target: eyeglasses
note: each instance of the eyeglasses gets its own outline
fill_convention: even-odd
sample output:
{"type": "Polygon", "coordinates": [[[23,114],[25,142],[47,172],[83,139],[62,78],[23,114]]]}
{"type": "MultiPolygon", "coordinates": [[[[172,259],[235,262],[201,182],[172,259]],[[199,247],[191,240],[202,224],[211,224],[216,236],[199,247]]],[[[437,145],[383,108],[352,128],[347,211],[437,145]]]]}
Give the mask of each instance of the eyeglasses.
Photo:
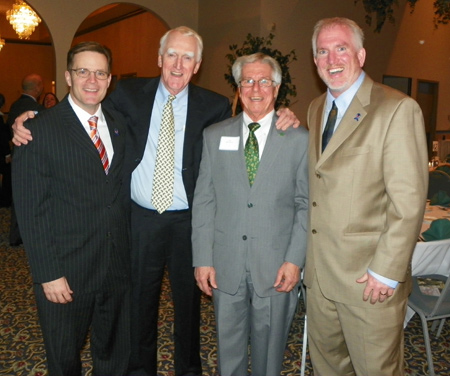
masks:
{"type": "Polygon", "coordinates": [[[253,86],[256,82],[258,83],[260,87],[269,87],[273,85],[274,83],[275,85],[277,84],[274,80],[263,78],[257,81],[253,79],[245,79],[240,81],[239,83],[241,87],[253,87],[253,86]]]}
{"type": "Polygon", "coordinates": [[[95,71],[91,71],[85,68],[80,68],[76,69],[70,69],[70,70],[75,72],[78,77],[83,78],[88,78],[92,72],[93,73],[94,73],[96,78],[100,80],[105,80],[109,77],[109,73],[104,71],[99,70],[95,71]]]}

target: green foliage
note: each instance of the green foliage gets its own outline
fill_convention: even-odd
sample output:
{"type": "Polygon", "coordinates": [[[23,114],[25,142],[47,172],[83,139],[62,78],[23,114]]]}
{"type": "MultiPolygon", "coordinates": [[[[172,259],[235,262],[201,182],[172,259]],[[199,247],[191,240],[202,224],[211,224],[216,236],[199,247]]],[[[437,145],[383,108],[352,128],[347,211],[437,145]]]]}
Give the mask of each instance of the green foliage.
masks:
{"type": "Polygon", "coordinates": [[[450,0],[435,0],[434,3],[435,12],[434,13],[435,15],[434,20],[435,26],[437,29],[438,24],[448,24],[450,21],[450,0]]]}
{"type": "Polygon", "coordinates": [[[289,107],[290,103],[290,96],[295,97],[297,94],[296,87],[292,82],[291,76],[289,72],[289,64],[293,61],[298,60],[294,49],[285,55],[277,49],[272,48],[272,42],[275,36],[272,30],[267,37],[257,37],[249,33],[240,48],[237,44],[230,45],[229,48],[231,52],[226,55],[226,57],[229,62],[227,65],[227,73],[223,76],[233,89],[235,93],[237,89],[237,85],[232,75],[232,66],[238,56],[249,55],[254,53],[261,52],[272,57],[277,60],[280,65],[282,72],[282,81],[275,106],[277,109],[281,106],[289,107]]]}
{"type": "MultiPolygon", "coordinates": [[[[366,13],[365,20],[368,25],[372,25],[373,18],[371,14],[375,13],[376,25],[374,32],[380,32],[383,26],[386,21],[393,23],[395,22],[393,5],[395,4],[398,8],[398,0],[354,0],[355,4],[362,1],[366,13]]],[[[435,0],[433,4],[435,11],[434,23],[436,28],[437,28],[439,24],[448,24],[450,20],[450,0],[435,0]]],[[[407,0],[412,12],[414,11],[414,7],[418,0],[407,0]]]]}

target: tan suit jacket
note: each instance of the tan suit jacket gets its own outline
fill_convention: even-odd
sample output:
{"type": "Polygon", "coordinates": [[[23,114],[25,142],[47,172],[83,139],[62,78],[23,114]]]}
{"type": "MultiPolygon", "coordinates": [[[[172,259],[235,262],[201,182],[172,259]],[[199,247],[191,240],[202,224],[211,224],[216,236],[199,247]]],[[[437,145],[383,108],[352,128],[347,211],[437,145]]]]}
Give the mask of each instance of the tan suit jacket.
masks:
{"type": "Polygon", "coordinates": [[[428,183],[427,152],[423,118],[420,108],[414,100],[391,88],[375,83],[366,76],[323,154],[321,153],[322,123],[326,94],[322,95],[311,103],[308,113],[308,123],[310,130],[309,152],[310,210],[310,225],[304,283],[310,287],[315,273],[322,292],[326,298],[342,303],[358,306],[381,308],[391,304],[397,304],[408,296],[411,286],[411,258],[423,218],[428,183]],[[369,268],[380,275],[401,282],[387,303],[371,305],[362,300],[364,285],[356,282],[369,268]]]}

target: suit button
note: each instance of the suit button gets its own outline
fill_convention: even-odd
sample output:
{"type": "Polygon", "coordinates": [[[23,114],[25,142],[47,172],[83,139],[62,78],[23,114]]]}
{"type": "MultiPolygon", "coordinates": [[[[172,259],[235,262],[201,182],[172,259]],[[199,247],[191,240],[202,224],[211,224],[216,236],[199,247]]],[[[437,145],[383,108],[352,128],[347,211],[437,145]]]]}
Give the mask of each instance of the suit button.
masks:
{"type": "Polygon", "coordinates": [[[242,238],[244,241],[247,240],[247,236],[245,234],[242,238]]]}
{"type": "Polygon", "coordinates": [[[314,201],[312,204],[313,207],[316,207],[317,205],[316,201],[315,203],[314,201]]]}
{"type": "Polygon", "coordinates": [[[248,208],[252,208],[253,206],[253,204],[252,203],[248,203],[248,208]]]}
{"type": "Polygon", "coordinates": [[[317,171],[315,175],[319,180],[321,177],[321,176],[317,171]]]}
{"type": "Polygon", "coordinates": [[[312,229],[312,234],[317,234],[317,231],[314,229],[312,229]]]}

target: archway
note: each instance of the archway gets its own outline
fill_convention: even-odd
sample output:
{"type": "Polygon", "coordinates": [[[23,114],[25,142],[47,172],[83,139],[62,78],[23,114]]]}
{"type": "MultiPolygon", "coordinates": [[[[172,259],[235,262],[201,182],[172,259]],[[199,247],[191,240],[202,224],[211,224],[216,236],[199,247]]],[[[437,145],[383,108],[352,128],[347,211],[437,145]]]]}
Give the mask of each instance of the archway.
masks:
{"type": "Polygon", "coordinates": [[[159,75],[159,69],[157,65],[157,60],[160,38],[168,29],[168,25],[152,12],[140,6],[127,3],[115,3],[100,8],[89,15],[80,25],[73,40],[73,44],[85,41],[96,41],[105,45],[111,49],[113,58],[112,75],[113,75],[112,86],[116,80],[131,77],[151,77],[159,75]]]}
{"type": "Polygon", "coordinates": [[[0,32],[1,38],[5,40],[5,45],[0,52],[0,72],[4,72],[0,76],[0,92],[5,95],[6,103],[2,112],[8,112],[11,105],[21,94],[21,82],[23,77],[30,73],[38,73],[43,77],[44,83],[44,92],[54,92],[55,88],[56,72],[55,52],[51,35],[45,21],[39,13],[38,9],[33,8],[42,20],[28,40],[19,39],[12,27],[6,19],[6,11],[12,8],[16,0],[0,0],[0,32]]]}

